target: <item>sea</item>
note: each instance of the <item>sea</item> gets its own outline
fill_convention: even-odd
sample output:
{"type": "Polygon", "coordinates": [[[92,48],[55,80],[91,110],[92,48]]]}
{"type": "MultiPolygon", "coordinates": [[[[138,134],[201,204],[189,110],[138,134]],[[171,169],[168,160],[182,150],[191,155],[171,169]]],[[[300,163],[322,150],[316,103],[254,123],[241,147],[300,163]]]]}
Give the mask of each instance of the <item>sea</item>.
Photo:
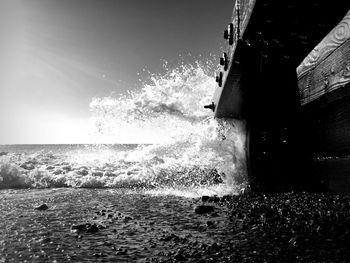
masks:
{"type": "Polygon", "coordinates": [[[212,113],[203,107],[211,102],[216,85],[211,64],[198,62],[193,65],[183,64],[172,69],[167,68],[160,74],[152,74],[142,84],[140,88],[125,95],[113,95],[101,98],[92,98],[90,105],[93,138],[97,141],[87,144],[22,144],[0,145],[0,262],[176,262],[190,256],[183,252],[185,246],[195,258],[208,262],[220,242],[229,248],[230,232],[234,228],[223,207],[217,207],[208,216],[194,213],[201,196],[220,196],[239,193],[247,186],[245,160],[245,124],[239,121],[214,119],[212,113]],[[121,143],[127,138],[138,138],[137,143],[131,144],[121,143]]]}
{"type": "Polygon", "coordinates": [[[191,65],[183,63],[172,68],[165,62],[161,73],[151,74],[142,82],[140,88],[123,95],[117,95],[99,98],[92,98],[90,105],[91,119],[94,128],[93,133],[96,138],[107,138],[109,143],[72,144],[0,145],[0,189],[8,189],[77,188],[125,188],[164,194],[176,194],[188,196],[207,194],[221,195],[239,191],[246,187],[245,146],[244,123],[237,120],[214,120],[212,112],[202,106],[211,103],[216,84],[213,76],[214,64],[211,60],[197,61],[191,65]],[[149,143],[127,144],[115,143],[130,135],[144,138],[149,143]]]}

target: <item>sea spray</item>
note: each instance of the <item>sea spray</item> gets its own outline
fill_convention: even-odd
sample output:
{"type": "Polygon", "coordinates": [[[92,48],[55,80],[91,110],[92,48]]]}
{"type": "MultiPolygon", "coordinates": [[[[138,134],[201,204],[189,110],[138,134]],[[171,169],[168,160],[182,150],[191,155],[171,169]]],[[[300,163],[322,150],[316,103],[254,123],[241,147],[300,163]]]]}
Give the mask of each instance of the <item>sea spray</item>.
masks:
{"type": "MultiPolygon", "coordinates": [[[[197,63],[193,65],[182,64],[174,69],[167,68],[166,74],[153,74],[148,80],[143,83],[143,88],[138,91],[130,92],[127,96],[100,98],[94,99],[91,105],[99,134],[116,139],[122,134],[126,137],[142,137],[154,145],[139,148],[136,152],[129,154],[137,156],[137,163],[144,162],[147,175],[154,174],[156,178],[174,177],[173,182],[181,186],[185,182],[180,180],[179,174],[184,174],[180,171],[193,171],[199,167],[204,170],[217,171],[228,185],[244,185],[246,172],[245,161],[245,124],[237,120],[214,120],[211,112],[202,107],[211,102],[216,83],[212,75],[213,63],[197,63]],[[154,162],[156,158],[160,163],[154,162]]],[[[192,174],[194,185],[197,177],[192,174]]]]}
{"type": "Polygon", "coordinates": [[[245,148],[245,123],[237,120],[214,120],[211,112],[202,106],[210,103],[216,84],[212,75],[213,69],[211,63],[197,63],[193,65],[183,65],[171,70],[167,69],[164,74],[153,75],[144,82],[141,89],[137,91],[131,91],[126,95],[93,99],[90,105],[96,142],[123,143],[138,143],[138,146],[117,147],[109,145],[88,145],[78,150],[63,152],[36,152],[31,154],[19,153],[1,157],[0,164],[0,188],[23,187],[43,188],[48,187],[126,187],[165,192],[170,190],[173,194],[177,191],[184,192],[195,189],[209,190],[219,187],[219,192],[235,191],[246,185],[245,148]]]}
{"type": "Polygon", "coordinates": [[[196,128],[196,124],[205,119],[211,117],[209,112],[202,107],[210,101],[216,84],[214,79],[208,75],[207,69],[198,62],[195,66],[191,65],[182,65],[175,69],[170,70],[163,75],[151,75],[148,80],[142,83],[142,89],[135,91],[130,91],[127,95],[123,95],[119,97],[114,97],[94,98],[90,105],[91,110],[96,129],[95,137],[103,136],[105,140],[112,139],[113,143],[128,140],[139,143],[160,143],[165,142],[183,135],[185,129],[190,132],[196,128]]]}

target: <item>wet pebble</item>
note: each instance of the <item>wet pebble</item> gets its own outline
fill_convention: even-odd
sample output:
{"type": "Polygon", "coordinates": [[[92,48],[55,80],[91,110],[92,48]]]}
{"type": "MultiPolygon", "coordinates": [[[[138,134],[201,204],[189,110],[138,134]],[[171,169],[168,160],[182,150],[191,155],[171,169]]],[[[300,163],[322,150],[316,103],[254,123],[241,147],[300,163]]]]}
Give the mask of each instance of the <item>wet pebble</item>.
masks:
{"type": "Polygon", "coordinates": [[[51,242],[51,238],[47,237],[48,238],[44,238],[40,240],[42,243],[50,243],[51,242]]]}
{"type": "Polygon", "coordinates": [[[202,202],[215,203],[217,203],[223,199],[218,197],[219,196],[213,195],[215,196],[202,196],[201,198],[202,202]]]}
{"type": "Polygon", "coordinates": [[[213,206],[205,205],[199,205],[195,207],[194,212],[197,214],[203,214],[210,213],[214,212],[214,208],[213,206]]]}
{"type": "Polygon", "coordinates": [[[76,231],[84,231],[90,233],[94,233],[99,231],[99,227],[94,222],[93,224],[89,223],[83,223],[79,224],[73,225],[71,227],[71,231],[75,232],[76,231]]]}
{"type": "Polygon", "coordinates": [[[124,216],[124,221],[129,221],[133,219],[131,216],[124,216]]]}
{"type": "Polygon", "coordinates": [[[43,211],[49,209],[49,207],[44,203],[34,208],[36,210],[43,211]]]}
{"type": "Polygon", "coordinates": [[[202,196],[201,199],[202,202],[208,202],[208,201],[210,198],[210,196],[202,196]]]}
{"type": "Polygon", "coordinates": [[[96,257],[105,257],[106,255],[101,252],[97,253],[94,253],[93,256],[96,257]]]}
{"type": "Polygon", "coordinates": [[[99,230],[98,226],[96,224],[92,224],[89,228],[87,228],[86,232],[93,233],[100,231],[99,230]]]}
{"type": "Polygon", "coordinates": [[[180,250],[179,248],[174,256],[174,259],[177,261],[186,261],[187,259],[186,255],[185,254],[183,249],[181,248],[180,250]]]}

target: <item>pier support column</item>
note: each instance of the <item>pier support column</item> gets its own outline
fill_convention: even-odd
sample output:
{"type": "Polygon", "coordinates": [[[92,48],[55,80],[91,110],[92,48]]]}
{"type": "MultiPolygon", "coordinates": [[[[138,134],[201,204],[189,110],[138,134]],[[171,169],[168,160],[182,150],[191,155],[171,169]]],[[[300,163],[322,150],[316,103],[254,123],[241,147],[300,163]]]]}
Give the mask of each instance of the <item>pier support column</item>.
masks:
{"type": "Polygon", "coordinates": [[[247,121],[247,148],[248,172],[252,190],[268,192],[296,190],[302,190],[300,186],[307,188],[303,176],[307,170],[305,166],[308,157],[302,146],[302,134],[299,121],[300,107],[295,66],[275,46],[273,42],[262,40],[259,35],[256,39],[245,42],[240,59],[242,70],[243,110],[243,116],[247,121]]]}

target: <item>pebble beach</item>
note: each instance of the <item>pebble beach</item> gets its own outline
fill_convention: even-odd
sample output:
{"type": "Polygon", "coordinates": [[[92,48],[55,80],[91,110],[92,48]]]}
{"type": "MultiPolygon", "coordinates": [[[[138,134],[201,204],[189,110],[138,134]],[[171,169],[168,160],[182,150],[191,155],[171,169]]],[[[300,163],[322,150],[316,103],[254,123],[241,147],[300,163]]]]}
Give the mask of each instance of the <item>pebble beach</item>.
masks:
{"type": "Polygon", "coordinates": [[[216,196],[203,196],[199,198],[189,198],[167,195],[153,195],[126,189],[78,189],[57,188],[45,189],[1,190],[0,207],[0,262],[350,262],[348,246],[350,239],[350,200],[348,196],[319,193],[298,193],[260,194],[246,193],[238,195],[216,196]]]}

